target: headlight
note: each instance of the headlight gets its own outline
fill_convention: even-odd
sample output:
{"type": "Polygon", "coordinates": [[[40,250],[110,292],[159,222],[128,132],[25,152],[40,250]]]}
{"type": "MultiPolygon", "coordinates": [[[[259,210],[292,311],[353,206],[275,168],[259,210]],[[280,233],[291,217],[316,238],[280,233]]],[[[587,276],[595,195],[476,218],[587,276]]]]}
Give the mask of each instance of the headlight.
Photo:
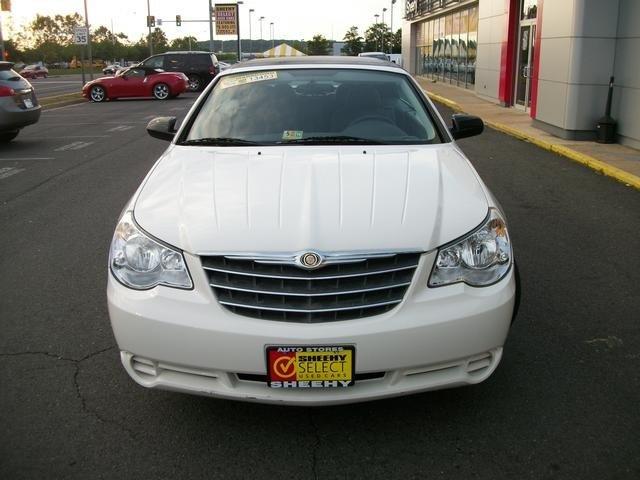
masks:
{"type": "Polygon", "coordinates": [[[192,282],[186,267],[185,261],[181,252],[162,244],[146,235],[135,223],[131,212],[127,210],[117,225],[111,245],[109,261],[110,268],[114,276],[123,284],[134,289],[147,289],[160,285],[189,289],[192,288],[192,282]]]}
{"type": "Polygon", "coordinates": [[[455,243],[440,248],[428,282],[429,287],[436,287],[459,282],[463,282],[472,286],[486,286],[496,282],[505,276],[510,267],[512,259],[512,250],[505,222],[498,210],[491,208],[487,218],[482,225],[464,238],[455,243]]]}

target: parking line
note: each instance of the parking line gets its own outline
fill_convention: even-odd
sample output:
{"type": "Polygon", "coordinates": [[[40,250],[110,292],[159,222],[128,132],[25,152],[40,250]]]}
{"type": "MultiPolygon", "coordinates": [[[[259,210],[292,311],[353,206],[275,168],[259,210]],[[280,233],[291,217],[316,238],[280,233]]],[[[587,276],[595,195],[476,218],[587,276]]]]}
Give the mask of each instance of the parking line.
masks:
{"type": "Polygon", "coordinates": [[[85,148],[94,143],[95,142],[88,142],[76,141],[58,148],[53,151],[58,151],[79,150],[85,148]]]}
{"type": "Polygon", "coordinates": [[[56,158],[54,157],[14,157],[10,158],[0,158],[0,161],[14,161],[33,160],[53,160],[56,158]]]}
{"type": "Polygon", "coordinates": [[[125,131],[135,128],[131,125],[120,125],[115,127],[114,127],[107,130],[108,132],[125,131]]]}
{"type": "Polygon", "coordinates": [[[3,167],[5,168],[0,168],[0,179],[4,179],[21,172],[25,170],[13,167],[3,167]]]}

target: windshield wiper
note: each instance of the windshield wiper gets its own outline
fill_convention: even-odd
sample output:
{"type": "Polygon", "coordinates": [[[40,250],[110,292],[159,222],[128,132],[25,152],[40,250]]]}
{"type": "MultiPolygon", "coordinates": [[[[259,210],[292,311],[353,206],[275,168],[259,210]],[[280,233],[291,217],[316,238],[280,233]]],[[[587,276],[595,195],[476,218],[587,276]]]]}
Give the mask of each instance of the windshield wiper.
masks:
{"type": "Polygon", "coordinates": [[[280,144],[298,144],[302,143],[325,144],[349,144],[372,145],[378,145],[383,144],[383,142],[366,138],[350,136],[339,135],[337,136],[316,136],[299,139],[289,140],[278,142],[280,144]]]}
{"type": "Polygon", "coordinates": [[[178,144],[181,145],[191,145],[214,146],[246,146],[261,145],[260,143],[253,141],[238,138],[224,137],[206,137],[204,138],[192,139],[183,141],[178,144]]]}

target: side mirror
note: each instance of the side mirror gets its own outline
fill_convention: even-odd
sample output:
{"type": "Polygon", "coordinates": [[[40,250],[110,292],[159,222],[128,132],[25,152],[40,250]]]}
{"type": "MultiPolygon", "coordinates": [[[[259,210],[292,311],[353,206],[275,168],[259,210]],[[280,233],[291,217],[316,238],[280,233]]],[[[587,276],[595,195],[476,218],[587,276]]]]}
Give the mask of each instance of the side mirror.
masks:
{"type": "Polygon", "coordinates": [[[176,121],[176,117],[156,117],[149,122],[146,128],[149,135],[152,137],[164,140],[171,141],[174,137],[177,131],[175,127],[176,121]]]}
{"type": "Polygon", "coordinates": [[[463,114],[454,114],[452,117],[452,126],[450,131],[454,139],[458,139],[465,138],[481,134],[484,128],[484,123],[479,117],[463,114]]]}

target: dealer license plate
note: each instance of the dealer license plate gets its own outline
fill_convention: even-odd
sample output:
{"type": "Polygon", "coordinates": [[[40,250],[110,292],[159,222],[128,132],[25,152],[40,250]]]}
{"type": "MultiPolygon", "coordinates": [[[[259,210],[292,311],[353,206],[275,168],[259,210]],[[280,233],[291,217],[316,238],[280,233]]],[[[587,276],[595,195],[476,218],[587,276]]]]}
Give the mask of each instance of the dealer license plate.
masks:
{"type": "Polygon", "coordinates": [[[352,386],[355,382],[354,376],[355,366],[355,349],[353,345],[306,346],[267,346],[266,350],[267,364],[267,385],[272,388],[342,388],[352,386]]]}
{"type": "Polygon", "coordinates": [[[23,98],[23,102],[25,107],[27,108],[31,108],[33,107],[33,103],[31,99],[27,98],[23,98]]]}

